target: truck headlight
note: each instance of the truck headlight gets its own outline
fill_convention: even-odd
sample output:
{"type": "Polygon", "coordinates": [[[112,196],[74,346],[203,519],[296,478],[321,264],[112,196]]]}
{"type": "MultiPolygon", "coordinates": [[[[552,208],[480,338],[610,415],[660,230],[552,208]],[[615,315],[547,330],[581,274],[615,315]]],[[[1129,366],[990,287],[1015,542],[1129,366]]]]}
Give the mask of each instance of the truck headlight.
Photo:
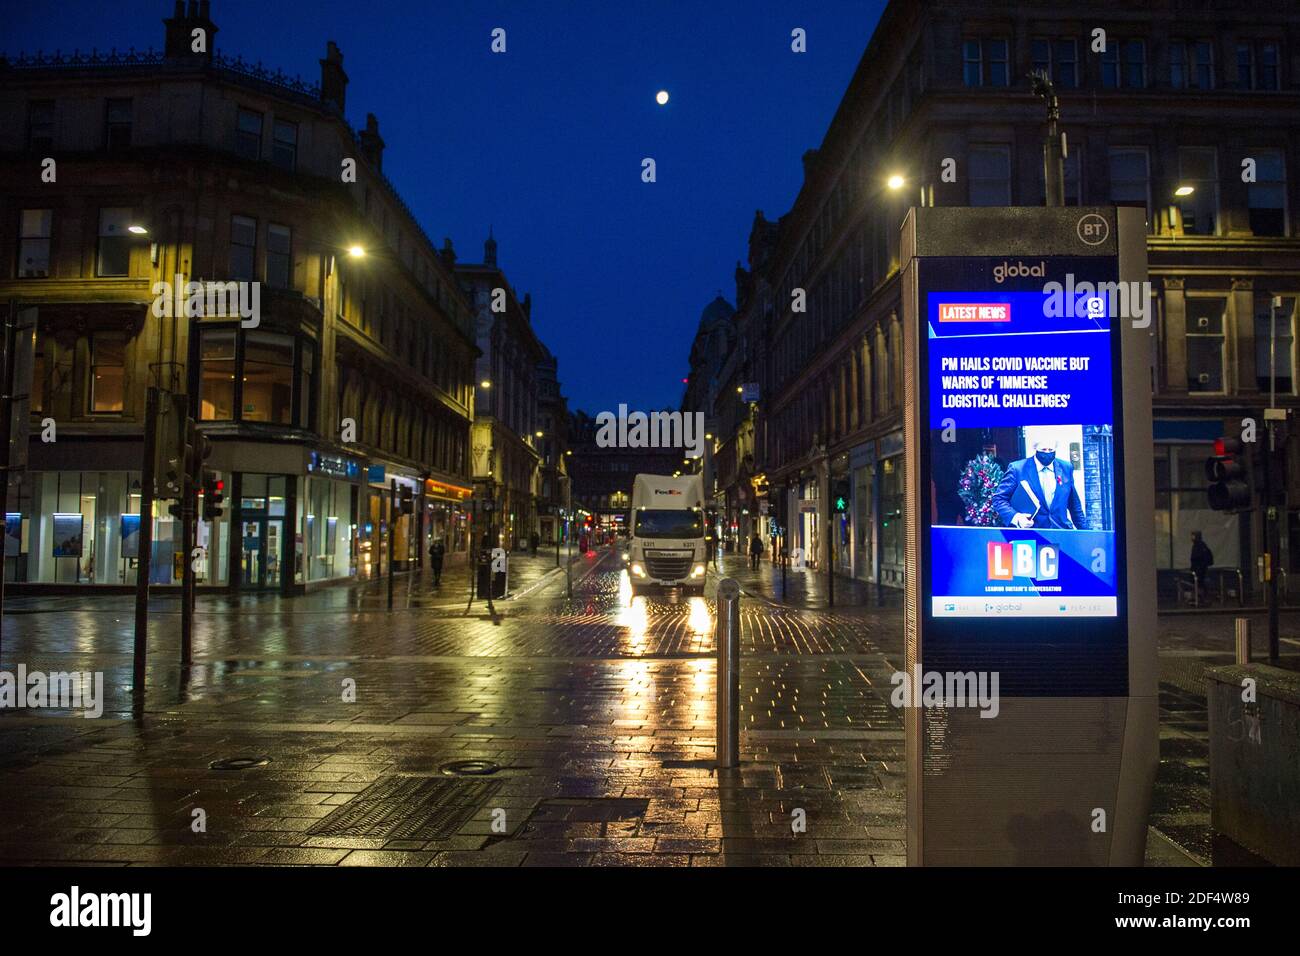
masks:
{"type": "Polygon", "coordinates": [[[632,574],[639,577],[645,577],[645,571],[639,563],[632,563],[630,569],[632,574]]]}
{"type": "Polygon", "coordinates": [[[694,566],[691,574],[692,578],[704,575],[705,571],[705,566],[702,564],[698,564],[694,566]]]}

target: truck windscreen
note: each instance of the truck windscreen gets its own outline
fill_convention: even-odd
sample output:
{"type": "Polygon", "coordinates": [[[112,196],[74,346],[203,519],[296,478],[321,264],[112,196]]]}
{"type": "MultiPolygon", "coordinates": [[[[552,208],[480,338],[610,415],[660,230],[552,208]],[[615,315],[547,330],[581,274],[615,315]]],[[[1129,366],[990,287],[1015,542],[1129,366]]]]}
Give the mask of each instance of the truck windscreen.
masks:
{"type": "Polygon", "coordinates": [[[690,538],[703,536],[703,522],[701,514],[698,510],[679,510],[639,509],[636,514],[634,533],[637,537],[654,538],[665,537],[690,538]]]}

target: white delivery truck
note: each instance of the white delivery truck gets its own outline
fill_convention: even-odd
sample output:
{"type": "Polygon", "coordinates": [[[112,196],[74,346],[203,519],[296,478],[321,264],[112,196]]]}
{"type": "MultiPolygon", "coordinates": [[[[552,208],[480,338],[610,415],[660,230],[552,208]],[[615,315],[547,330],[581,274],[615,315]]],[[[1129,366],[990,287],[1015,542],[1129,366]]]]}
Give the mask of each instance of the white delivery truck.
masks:
{"type": "Polygon", "coordinates": [[[679,587],[688,593],[703,594],[707,556],[705,534],[704,490],[701,476],[672,477],[649,474],[635,475],[629,523],[628,568],[633,595],[655,588],[679,587]]]}

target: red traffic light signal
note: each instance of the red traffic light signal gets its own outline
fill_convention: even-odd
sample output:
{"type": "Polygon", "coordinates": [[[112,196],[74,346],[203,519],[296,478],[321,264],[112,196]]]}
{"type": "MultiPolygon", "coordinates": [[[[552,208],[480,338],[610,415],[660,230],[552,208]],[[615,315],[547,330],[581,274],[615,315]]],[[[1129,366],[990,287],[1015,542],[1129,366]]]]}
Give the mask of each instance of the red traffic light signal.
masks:
{"type": "Polygon", "coordinates": [[[202,483],[204,500],[203,505],[203,520],[212,521],[221,516],[223,512],[225,481],[217,477],[215,472],[204,470],[202,483]]]}
{"type": "Polygon", "coordinates": [[[1215,455],[1206,460],[1205,470],[1207,479],[1210,483],[1207,490],[1211,510],[1232,512],[1250,509],[1252,502],[1252,489],[1247,477],[1241,439],[1226,437],[1215,439],[1214,448],[1215,455]]]}

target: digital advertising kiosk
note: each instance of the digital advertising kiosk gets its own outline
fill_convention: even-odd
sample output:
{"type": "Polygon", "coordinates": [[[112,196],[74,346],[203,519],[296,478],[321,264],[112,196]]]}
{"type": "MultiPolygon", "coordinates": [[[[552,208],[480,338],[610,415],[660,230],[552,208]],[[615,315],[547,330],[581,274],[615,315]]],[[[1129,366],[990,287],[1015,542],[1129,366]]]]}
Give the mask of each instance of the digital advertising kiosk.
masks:
{"type": "Polygon", "coordinates": [[[907,585],[905,598],[906,668],[918,691],[906,706],[909,865],[1142,865],[1158,749],[1151,378],[1152,304],[1147,283],[1145,210],[1122,208],[924,208],[912,208],[903,227],[907,585]]]}

